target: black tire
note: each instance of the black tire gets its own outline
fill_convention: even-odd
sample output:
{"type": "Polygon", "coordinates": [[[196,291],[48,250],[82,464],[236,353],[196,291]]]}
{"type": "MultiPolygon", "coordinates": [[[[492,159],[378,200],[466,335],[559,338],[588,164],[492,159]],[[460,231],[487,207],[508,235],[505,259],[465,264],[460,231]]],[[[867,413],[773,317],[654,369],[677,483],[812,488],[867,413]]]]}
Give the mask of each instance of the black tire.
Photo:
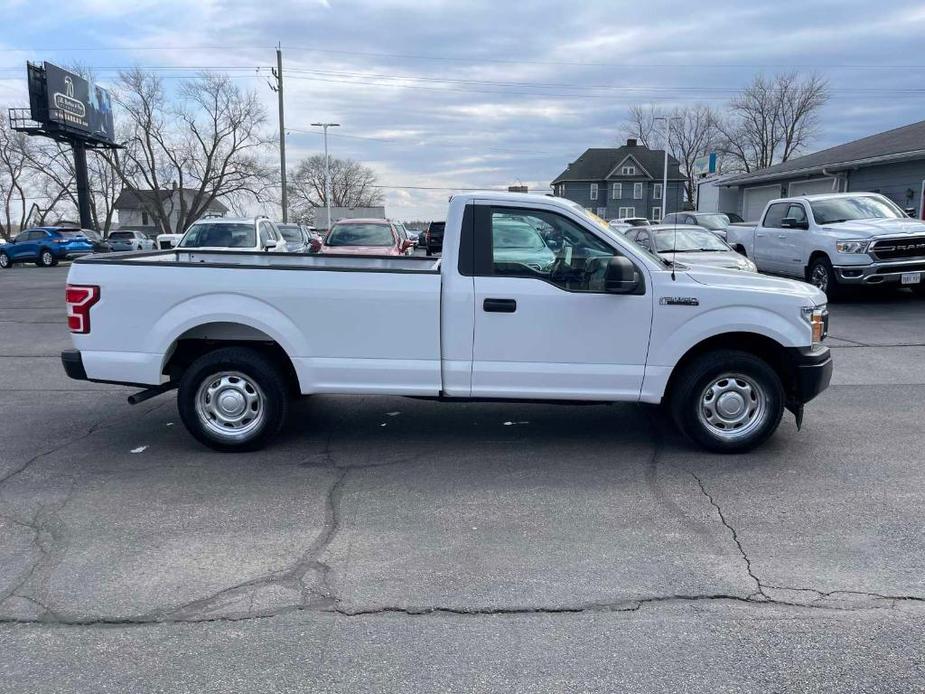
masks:
{"type": "Polygon", "coordinates": [[[808,267],[806,273],[806,281],[824,292],[829,299],[833,299],[839,297],[842,293],[830,261],[827,256],[818,256],[813,258],[808,267]]]}
{"type": "Polygon", "coordinates": [[[0,252],[0,269],[11,269],[13,264],[11,259],[6,252],[0,252]]]}
{"type": "Polygon", "coordinates": [[[57,265],[57,261],[50,250],[46,248],[40,250],[38,259],[36,262],[36,266],[48,268],[57,265]]]}
{"type": "Polygon", "coordinates": [[[921,283],[916,285],[912,285],[911,288],[912,292],[919,297],[925,298],[925,283],[921,283]]]}
{"type": "MultiPolygon", "coordinates": [[[[670,395],[670,409],[676,425],[686,436],[705,449],[720,453],[735,453],[750,450],[767,440],[778,427],[784,411],[784,390],[779,376],[767,362],[749,353],[735,350],[719,350],[701,355],[685,366],[673,385],[670,395]],[[747,423],[737,428],[733,425],[722,434],[705,420],[718,414],[718,409],[714,412],[704,405],[707,393],[724,381],[739,384],[734,391],[740,393],[742,384],[749,386],[745,390],[755,394],[755,401],[742,397],[743,413],[747,423]],[[752,406],[756,414],[751,418],[752,406]]],[[[719,404],[719,398],[714,398],[714,404],[719,404]]]]}
{"type": "MultiPolygon", "coordinates": [[[[177,397],[179,413],[187,429],[198,441],[217,451],[234,452],[259,450],[278,434],[285,423],[288,412],[289,394],[286,379],[278,366],[256,350],[244,347],[226,347],[217,349],[198,358],[188,367],[181,378],[177,397]],[[199,415],[209,407],[214,410],[218,406],[210,404],[200,408],[200,388],[206,388],[210,379],[222,380],[222,373],[225,379],[232,378],[226,374],[243,375],[244,379],[239,381],[257,392],[260,405],[260,421],[240,436],[230,427],[226,436],[214,430],[223,426],[219,419],[212,418],[213,425],[207,425],[208,414],[199,415]]],[[[241,387],[232,383],[226,390],[220,390],[213,400],[218,401],[218,395],[228,392],[246,397],[241,387]]]]}
{"type": "Polygon", "coordinates": [[[432,251],[429,245],[427,246],[426,247],[426,256],[430,257],[431,255],[432,257],[432,251]]]}

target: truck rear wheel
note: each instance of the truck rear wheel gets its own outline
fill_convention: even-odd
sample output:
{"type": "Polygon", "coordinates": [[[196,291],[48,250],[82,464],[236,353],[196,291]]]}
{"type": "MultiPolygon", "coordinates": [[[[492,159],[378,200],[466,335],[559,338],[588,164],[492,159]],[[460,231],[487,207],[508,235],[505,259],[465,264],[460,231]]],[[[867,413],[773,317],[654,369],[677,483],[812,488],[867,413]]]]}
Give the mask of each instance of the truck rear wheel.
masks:
{"type": "Polygon", "coordinates": [[[681,431],[699,445],[714,452],[731,453],[746,451],[764,442],[778,428],[784,409],[784,390],[779,376],[765,361],[749,353],[732,350],[719,350],[701,355],[686,366],[676,382],[670,395],[670,403],[673,419],[681,431]]]}
{"type": "Polygon", "coordinates": [[[288,409],[288,391],[284,377],[274,363],[256,350],[244,347],[225,347],[208,353],[195,360],[186,370],[181,378],[178,393],[178,409],[185,426],[196,439],[208,447],[221,451],[253,451],[264,447],[280,430],[285,422],[288,409]]]}

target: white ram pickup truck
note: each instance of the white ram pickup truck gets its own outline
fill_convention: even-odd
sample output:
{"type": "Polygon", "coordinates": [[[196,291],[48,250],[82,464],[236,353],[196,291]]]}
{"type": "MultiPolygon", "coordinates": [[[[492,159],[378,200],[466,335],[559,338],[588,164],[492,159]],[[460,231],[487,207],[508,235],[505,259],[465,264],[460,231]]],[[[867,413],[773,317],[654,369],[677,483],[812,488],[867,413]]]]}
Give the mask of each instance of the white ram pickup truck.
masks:
{"type": "Polygon", "coordinates": [[[727,228],[727,243],[750,258],[761,272],[804,279],[832,297],[845,285],[874,285],[891,284],[908,285],[918,292],[925,290],[925,223],[910,218],[888,198],[875,193],[842,193],[801,196],[774,200],[768,203],[757,226],[732,225],[727,228]]]}
{"type": "Polygon", "coordinates": [[[677,424],[692,440],[713,451],[742,451],[761,443],[776,430],[785,407],[801,419],[803,405],[828,386],[833,366],[828,348],[821,344],[828,327],[824,294],[808,284],[731,270],[686,267],[651,254],[571,202],[547,196],[487,192],[453,196],[449,204],[442,258],[315,255],[184,249],[82,259],[74,263],[68,276],[67,311],[75,349],[61,355],[69,377],[143,387],[128,400],[134,403],[177,387],[179,412],[191,435],[218,450],[256,449],[271,441],[284,423],[290,398],[313,394],[376,394],[441,400],[576,401],[666,403],[677,424]]]}

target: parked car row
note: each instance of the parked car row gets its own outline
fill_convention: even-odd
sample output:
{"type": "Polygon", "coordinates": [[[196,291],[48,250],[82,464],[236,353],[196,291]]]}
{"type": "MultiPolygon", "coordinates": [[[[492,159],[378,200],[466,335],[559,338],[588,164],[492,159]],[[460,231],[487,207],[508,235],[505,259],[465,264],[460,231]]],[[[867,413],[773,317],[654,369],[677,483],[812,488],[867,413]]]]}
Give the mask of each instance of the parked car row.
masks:
{"type": "Polygon", "coordinates": [[[15,263],[26,263],[31,262],[43,267],[53,267],[63,260],[67,260],[94,253],[107,252],[112,250],[110,242],[101,238],[98,233],[92,230],[51,226],[44,226],[24,230],[8,243],[0,244],[0,268],[5,269],[10,268],[15,263]]]}

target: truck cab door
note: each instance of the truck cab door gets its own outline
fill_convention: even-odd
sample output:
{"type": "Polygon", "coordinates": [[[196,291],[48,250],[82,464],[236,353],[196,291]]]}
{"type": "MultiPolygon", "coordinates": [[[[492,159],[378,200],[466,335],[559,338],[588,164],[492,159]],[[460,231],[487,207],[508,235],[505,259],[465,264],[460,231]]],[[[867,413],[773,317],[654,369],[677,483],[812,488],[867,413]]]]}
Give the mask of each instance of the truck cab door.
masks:
{"type": "Polygon", "coordinates": [[[781,241],[784,230],[781,221],[786,215],[789,203],[773,203],[766,209],[763,219],[756,228],[755,233],[753,259],[760,270],[777,274],[783,273],[785,265],[781,260],[781,241]]]}
{"type": "Polygon", "coordinates": [[[646,269],[639,260],[631,259],[640,281],[632,294],[607,293],[601,272],[615,255],[623,255],[603,231],[599,234],[573,218],[539,205],[530,208],[497,204],[475,206],[474,223],[474,317],[471,395],[475,397],[606,400],[638,400],[643,380],[653,308],[646,269]]]}
{"type": "Polygon", "coordinates": [[[779,258],[780,267],[779,273],[790,276],[804,278],[808,256],[805,247],[808,233],[809,223],[807,211],[802,203],[794,202],[788,205],[784,217],[781,221],[781,228],[774,230],[775,242],[774,247],[779,258]]]}

